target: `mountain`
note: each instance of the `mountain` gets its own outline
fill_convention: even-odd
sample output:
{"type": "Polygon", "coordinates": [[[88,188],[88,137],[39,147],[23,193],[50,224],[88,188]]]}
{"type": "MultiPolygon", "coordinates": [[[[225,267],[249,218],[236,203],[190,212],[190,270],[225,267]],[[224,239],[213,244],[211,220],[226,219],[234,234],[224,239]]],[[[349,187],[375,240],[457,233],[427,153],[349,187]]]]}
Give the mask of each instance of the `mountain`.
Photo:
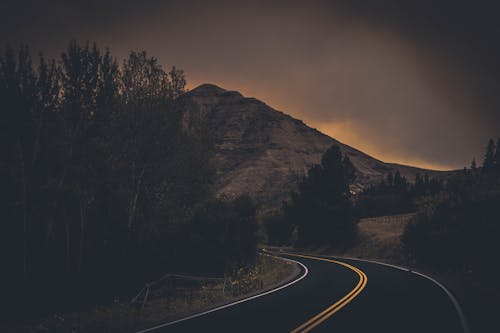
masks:
{"type": "Polygon", "coordinates": [[[339,145],[343,153],[348,155],[357,171],[357,178],[352,187],[353,192],[358,192],[368,185],[380,182],[388,173],[397,170],[410,181],[414,179],[417,172],[426,173],[433,177],[444,177],[448,172],[428,170],[380,161],[354,148],[344,144],[308,126],[301,121],[274,109],[257,99],[245,97],[238,92],[226,90],[211,84],[204,84],[186,93],[183,97],[188,103],[188,116],[190,123],[195,119],[201,119],[207,123],[209,131],[214,134],[216,176],[214,189],[219,196],[233,197],[242,194],[248,194],[256,201],[260,214],[280,208],[283,201],[289,199],[291,191],[296,189],[298,183],[312,165],[319,163],[324,152],[334,144],[339,145]]]}

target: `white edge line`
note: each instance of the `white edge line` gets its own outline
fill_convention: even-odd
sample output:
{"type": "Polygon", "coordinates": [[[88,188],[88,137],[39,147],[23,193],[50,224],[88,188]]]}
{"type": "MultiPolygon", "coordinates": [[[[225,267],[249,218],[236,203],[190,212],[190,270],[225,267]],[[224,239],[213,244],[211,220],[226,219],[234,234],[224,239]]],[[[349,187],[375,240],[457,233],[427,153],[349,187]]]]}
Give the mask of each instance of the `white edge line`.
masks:
{"type": "Polygon", "coordinates": [[[221,306],[199,313],[183,318],[170,322],[162,324],[143,330],[136,332],[137,333],[142,333],[149,332],[181,322],[196,318],[204,315],[236,305],[245,302],[267,295],[273,293],[290,286],[298,282],[304,278],[308,275],[308,271],[307,267],[303,264],[297,261],[290,259],[267,254],[262,254],[264,255],[273,257],[298,264],[304,269],[304,274],[298,278],[286,284],[276,288],[267,291],[263,293],[259,294],[231,303],[221,306]]]}
{"type": "Polygon", "coordinates": [[[330,257],[358,261],[372,263],[390,267],[400,270],[415,274],[429,280],[441,288],[447,295],[453,304],[460,320],[464,333],[471,333],[470,328],[468,322],[460,305],[457,299],[443,284],[431,277],[422,273],[413,270],[409,268],[404,268],[404,267],[377,261],[373,260],[361,259],[349,257],[330,256],[330,257]]]}
{"type": "Polygon", "coordinates": [[[415,274],[423,277],[433,282],[441,288],[448,296],[454,305],[460,319],[463,329],[464,333],[470,333],[470,329],[467,320],[459,303],[455,296],[442,284],[433,278],[422,273],[414,271],[411,272],[415,274]]]}

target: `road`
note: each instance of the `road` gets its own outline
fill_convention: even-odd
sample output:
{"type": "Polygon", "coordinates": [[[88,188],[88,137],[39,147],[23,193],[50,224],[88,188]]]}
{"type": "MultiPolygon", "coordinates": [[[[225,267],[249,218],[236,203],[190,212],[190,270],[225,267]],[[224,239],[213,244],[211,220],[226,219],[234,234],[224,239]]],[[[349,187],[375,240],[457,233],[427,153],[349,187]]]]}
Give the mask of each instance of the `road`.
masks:
{"type": "Polygon", "coordinates": [[[374,263],[347,259],[301,256],[294,254],[280,254],[280,256],[301,262],[306,268],[302,274],[307,273],[301,280],[275,292],[187,320],[149,330],[149,332],[315,332],[441,332],[465,332],[454,305],[447,294],[434,282],[413,273],[374,263]]]}

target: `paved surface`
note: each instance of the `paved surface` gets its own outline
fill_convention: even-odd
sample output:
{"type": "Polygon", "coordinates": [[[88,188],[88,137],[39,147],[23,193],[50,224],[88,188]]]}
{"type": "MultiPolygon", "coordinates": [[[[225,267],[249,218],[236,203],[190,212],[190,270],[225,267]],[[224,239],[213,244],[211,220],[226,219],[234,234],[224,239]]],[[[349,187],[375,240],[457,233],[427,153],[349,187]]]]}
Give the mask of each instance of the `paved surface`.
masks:
{"type": "Polygon", "coordinates": [[[301,262],[308,268],[308,275],[300,281],[288,287],[261,297],[192,319],[156,329],[152,332],[338,332],[407,332],[464,332],[454,306],[444,291],[431,281],[408,272],[374,263],[337,259],[337,263],[324,258],[308,258],[282,254],[282,256],[301,262]]]}

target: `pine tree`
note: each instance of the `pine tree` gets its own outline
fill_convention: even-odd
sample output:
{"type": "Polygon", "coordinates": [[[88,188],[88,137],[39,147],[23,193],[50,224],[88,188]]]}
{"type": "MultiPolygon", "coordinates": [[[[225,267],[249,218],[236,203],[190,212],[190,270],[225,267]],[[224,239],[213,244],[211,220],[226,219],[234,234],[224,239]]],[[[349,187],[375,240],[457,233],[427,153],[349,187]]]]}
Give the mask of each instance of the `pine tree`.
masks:
{"type": "Polygon", "coordinates": [[[391,188],[394,184],[394,177],[392,172],[390,172],[387,176],[387,183],[389,188],[391,188]]]}
{"type": "Polygon", "coordinates": [[[474,157],[471,163],[470,169],[470,173],[474,182],[477,179],[478,175],[478,170],[476,160],[474,157]]]}
{"type": "Polygon", "coordinates": [[[486,152],[483,163],[483,171],[488,171],[493,165],[494,158],[495,154],[495,144],[493,140],[494,139],[489,139],[487,147],[486,152]]]}
{"type": "Polygon", "coordinates": [[[477,166],[475,158],[474,157],[471,163],[471,170],[474,171],[477,169],[477,166]]]}
{"type": "Polygon", "coordinates": [[[493,159],[493,164],[498,170],[500,167],[500,138],[497,139],[496,147],[493,159]]]}

